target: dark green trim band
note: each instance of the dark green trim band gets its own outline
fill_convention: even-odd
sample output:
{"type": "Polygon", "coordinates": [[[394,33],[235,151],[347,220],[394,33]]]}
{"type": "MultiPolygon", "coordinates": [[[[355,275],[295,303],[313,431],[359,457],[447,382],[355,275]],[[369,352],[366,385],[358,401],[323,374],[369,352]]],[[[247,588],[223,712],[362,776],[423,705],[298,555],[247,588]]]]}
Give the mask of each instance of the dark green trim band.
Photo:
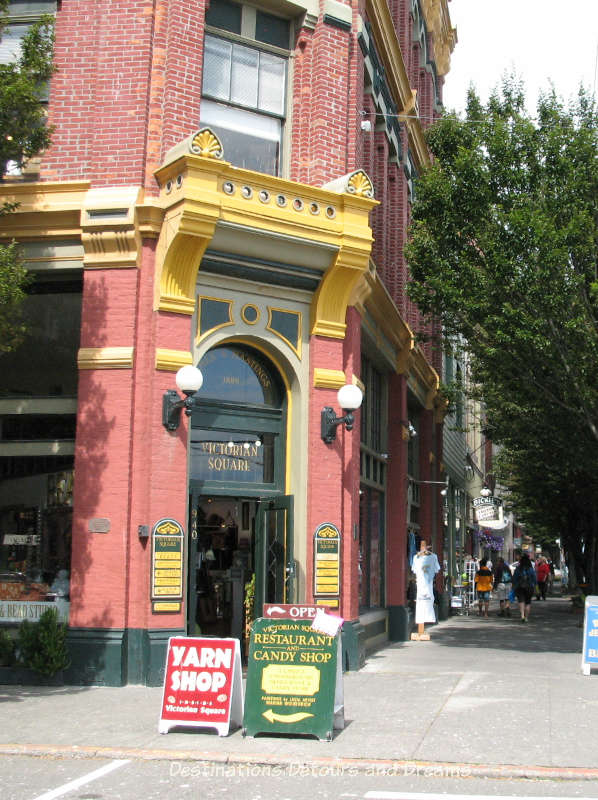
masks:
{"type": "Polygon", "coordinates": [[[342,629],[342,653],[343,671],[358,671],[365,663],[365,644],[366,634],[365,630],[359,621],[350,622],[345,620],[342,629]]]}
{"type": "Polygon", "coordinates": [[[152,686],[161,686],[163,682],[164,668],[168,639],[173,636],[187,635],[185,629],[109,629],[69,628],[67,636],[67,644],[71,659],[71,665],[65,673],[65,682],[71,685],[122,686],[129,684],[152,686]]]}
{"type": "Polygon", "coordinates": [[[412,621],[410,611],[407,606],[388,606],[388,621],[389,641],[393,642],[406,641],[410,638],[412,621]]]}
{"type": "Polygon", "coordinates": [[[311,268],[285,264],[241,256],[235,254],[217,253],[213,251],[207,251],[201,263],[201,270],[210,273],[228,276],[253,281],[270,283],[275,285],[301,289],[314,292],[318,287],[322,277],[323,272],[311,268]]]}
{"type": "Polygon", "coordinates": [[[351,31],[352,27],[351,23],[347,21],[333,16],[328,14],[324,14],[323,19],[324,23],[337,28],[347,31],[351,31]]]}

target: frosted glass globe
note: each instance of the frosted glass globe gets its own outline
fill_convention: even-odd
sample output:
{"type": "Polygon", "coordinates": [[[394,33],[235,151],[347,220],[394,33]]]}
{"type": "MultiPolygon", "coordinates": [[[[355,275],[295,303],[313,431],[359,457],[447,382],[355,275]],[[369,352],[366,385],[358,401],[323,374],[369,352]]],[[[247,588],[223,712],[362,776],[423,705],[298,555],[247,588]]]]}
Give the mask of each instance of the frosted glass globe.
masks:
{"type": "Polygon", "coordinates": [[[201,372],[197,367],[190,365],[186,365],[179,369],[176,375],[176,384],[180,391],[185,392],[194,392],[199,390],[203,383],[203,377],[201,372]]]}
{"type": "Polygon", "coordinates": [[[359,387],[353,384],[348,384],[340,388],[337,394],[338,405],[344,410],[349,411],[357,410],[361,406],[363,395],[359,387]]]}

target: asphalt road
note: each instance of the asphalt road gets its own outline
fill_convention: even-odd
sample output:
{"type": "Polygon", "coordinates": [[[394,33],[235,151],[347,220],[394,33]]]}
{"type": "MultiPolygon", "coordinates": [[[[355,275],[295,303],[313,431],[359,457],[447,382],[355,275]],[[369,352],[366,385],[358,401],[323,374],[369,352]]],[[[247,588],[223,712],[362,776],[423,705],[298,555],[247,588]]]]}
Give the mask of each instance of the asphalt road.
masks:
{"type": "Polygon", "coordinates": [[[68,758],[64,759],[4,755],[0,760],[0,797],[4,800],[150,800],[219,800],[224,797],[239,800],[403,800],[432,800],[441,796],[445,800],[508,798],[598,798],[598,781],[549,781],[477,779],[421,774],[366,774],[325,766],[287,770],[274,766],[209,764],[180,761],[105,760],[68,758]]]}

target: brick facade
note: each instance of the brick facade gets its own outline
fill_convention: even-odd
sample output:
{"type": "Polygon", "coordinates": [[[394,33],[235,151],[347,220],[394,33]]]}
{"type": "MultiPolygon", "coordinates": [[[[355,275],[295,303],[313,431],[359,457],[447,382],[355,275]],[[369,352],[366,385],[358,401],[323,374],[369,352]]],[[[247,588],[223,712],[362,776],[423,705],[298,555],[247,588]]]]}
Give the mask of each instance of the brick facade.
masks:
{"type": "MultiPolygon", "coordinates": [[[[173,435],[164,429],[160,414],[163,393],[174,386],[173,370],[156,367],[157,350],[186,354],[198,345],[191,314],[158,302],[161,257],[172,242],[168,231],[148,217],[136,229],[136,263],[119,262],[123,232],[115,228],[117,257],[108,269],[100,266],[102,243],[92,233],[84,240],[85,254],[81,347],[100,352],[112,348],[132,348],[132,366],[80,369],[75,467],[71,601],[71,627],[83,630],[178,630],[185,627],[186,611],[152,616],[148,588],[150,578],[149,541],[138,536],[138,529],[168,515],[186,523],[188,510],[187,421],[173,435]],[[89,519],[110,518],[110,534],[89,533],[89,519]]],[[[91,187],[137,187],[140,200],[159,197],[155,173],[169,150],[199,128],[206,3],[187,0],[62,0],[56,19],[56,74],[51,83],[49,117],[54,129],[51,148],[42,156],[41,183],[87,180],[91,187]]],[[[394,153],[387,122],[372,93],[364,88],[366,65],[360,37],[378,6],[354,2],[321,4],[318,19],[297,17],[290,69],[285,179],[318,188],[361,169],[371,178],[379,205],[369,215],[373,238],[369,274],[389,296],[396,318],[416,332],[427,328],[404,292],[408,278],[402,250],[407,233],[411,203],[405,170],[412,143],[406,122],[398,117],[406,99],[394,96],[401,154],[394,153]]],[[[339,426],[336,440],[329,446],[320,437],[320,412],[325,405],[337,409],[336,388],[315,386],[316,371],[327,370],[359,381],[362,353],[375,362],[388,388],[383,456],[388,459],[385,501],[385,607],[403,607],[406,601],[407,463],[405,424],[415,410],[420,418],[420,479],[438,479],[442,455],[431,402],[412,387],[421,379],[410,375],[410,362],[395,342],[394,362],[384,341],[393,338],[385,319],[364,293],[348,300],[344,331],[311,333],[305,347],[309,361],[308,380],[302,390],[309,392],[305,469],[305,498],[304,529],[294,531],[304,554],[301,601],[313,601],[313,533],[322,521],[332,522],[342,531],[340,614],[357,626],[359,618],[359,576],[360,412],[351,433],[339,426]],[[373,318],[380,329],[375,342],[363,333],[373,318]]],[[[384,14],[390,14],[411,88],[416,89],[422,128],[437,114],[431,73],[422,66],[419,45],[412,42],[411,0],[392,0],[384,14]]],[[[422,490],[421,533],[442,549],[440,509],[431,487],[422,490]]],[[[211,233],[204,218],[188,235],[197,236],[197,268],[211,233]]],[[[440,356],[426,347],[428,377],[440,356]]],[[[293,257],[292,246],[279,244],[280,260],[293,257]]],[[[370,45],[382,54],[384,41],[377,41],[370,26],[370,45]]],[[[272,342],[254,337],[257,348],[267,348],[272,342]]],[[[313,246],[328,247],[323,233],[313,246]]],[[[259,290],[266,295],[271,288],[266,280],[259,290]]],[[[396,81],[383,87],[389,98],[396,81]]],[[[428,56],[434,53],[431,35],[428,56]]]]}

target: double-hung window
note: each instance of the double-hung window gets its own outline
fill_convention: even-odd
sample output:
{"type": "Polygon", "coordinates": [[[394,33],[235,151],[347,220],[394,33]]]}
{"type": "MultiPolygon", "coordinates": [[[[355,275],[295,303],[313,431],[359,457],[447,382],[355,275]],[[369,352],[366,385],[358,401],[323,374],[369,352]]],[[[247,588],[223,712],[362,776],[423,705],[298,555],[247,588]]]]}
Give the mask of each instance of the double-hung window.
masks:
{"type": "Polygon", "coordinates": [[[213,0],[206,15],[202,96],[200,115],[202,125],[211,127],[221,140],[226,160],[240,167],[271,174],[280,174],[282,143],[286,106],[286,88],[290,26],[288,21],[254,8],[222,0],[213,0]]]}
{"type": "MultiPolygon", "coordinates": [[[[8,65],[18,62],[22,54],[22,41],[34,23],[38,22],[43,15],[55,15],[57,8],[57,0],[10,0],[6,14],[6,23],[0,34],[0,65],[8,65]]],[[[40,159],[35,158],[30,160],[28,164],[21,170],[13,161],[8,161],[6,173],[11,179],[23,175],[29,178],[36,178],[40,159]]],[[[48,97],[48,87],[43,85],[40,89],[42,103],[47,103],[48,97]]]]}

